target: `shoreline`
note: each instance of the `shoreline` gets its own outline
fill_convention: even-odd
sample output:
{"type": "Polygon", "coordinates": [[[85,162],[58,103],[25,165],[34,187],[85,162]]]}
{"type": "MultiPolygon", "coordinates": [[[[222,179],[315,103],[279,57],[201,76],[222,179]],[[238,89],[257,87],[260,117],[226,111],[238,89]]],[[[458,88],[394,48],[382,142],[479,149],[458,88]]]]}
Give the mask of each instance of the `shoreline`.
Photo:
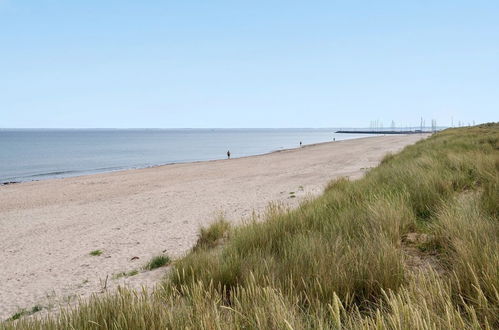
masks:
{"type": "MultiPolygon", "coordinates": [[[[7,178],[7,181],[0,182],[0,187],[5,186],[22,184],[24,183],[37,182],[51,180],[59,180],[103,174],[128,171],[140,170],[182,164],[206,163],[227,160],[227,158],[220,158],[216,159],[201,160],[181,162],[172,162],[161,164],[140,167],[123,168],[99,171],[97,170],[87,170],[92,173],[85,173],[60,177],[49,177],[41,179],[29,180],[23,180],[15,178],[15,180],[11,181],[13,178],[7,178]]],[[[231,158],[231,160],[262,156],[281,152],[297,150],[320,145],[332,143],[339,143],[345,141],[367,139],[383,135],[379,135],[371,135],[373,136],[344,139],[336,141],[329,141],[306,144],[300,147],[292,148],[284,148],[263,153],[231,158]]],[[[36,176],[42,176],[47,174],[41,172],[40,174],[36,174],[36,176]]]]}
{"type": "Polygon", "coordinates": [[[101,292],[103,283],[108,277],[107,290],[114,290],[119,284],[138,288],[153,285],[164,275],[165,269],[140,272],[136,276],[114,278],[117,274],[140,269],[153,256],[164,253],[176,259],[188,251],[196,241],[199,228],[211,224],[221,213],[231,223],[238,223],[255,215],[262,215],[270,202],[293,208],[306,199],[319,195],[330,180],[340,177],[360,178],[368,168],[376,166],[386,153],[399,151],[407,145],[417,142],[421,136],[380,136],[321,143],[264,154],[238,158],[165,165],[147,168],[102,173],[61,179],[34,181],[0,187],[0,256],[4,266],[0,276],[0,319],[7,318],[20,309],[30,309],[37,304],[44,309],[101,292]],[[93,257],[89,252],[101,249],[102,255],[93,257]]]}

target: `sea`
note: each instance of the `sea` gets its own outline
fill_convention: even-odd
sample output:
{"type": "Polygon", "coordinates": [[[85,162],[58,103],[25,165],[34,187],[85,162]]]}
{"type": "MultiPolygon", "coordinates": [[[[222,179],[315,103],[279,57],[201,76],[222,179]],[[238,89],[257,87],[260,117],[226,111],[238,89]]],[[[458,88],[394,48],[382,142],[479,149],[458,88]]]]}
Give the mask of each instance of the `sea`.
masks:
{"type": "Polygon", "coordinates": [[[280,150],[299,147],[300,141],[303,145],[371,136],[363,134],[339,134],[335,128],[315,129],[305,128],[301,129],[0,129],[0,184],[77,176],[105,172],[129,169],[143,168],[167,164],[214,160],[226,158],[226,154],[229,149],[232,158],[236,158],[267,153],[280,150]]]}

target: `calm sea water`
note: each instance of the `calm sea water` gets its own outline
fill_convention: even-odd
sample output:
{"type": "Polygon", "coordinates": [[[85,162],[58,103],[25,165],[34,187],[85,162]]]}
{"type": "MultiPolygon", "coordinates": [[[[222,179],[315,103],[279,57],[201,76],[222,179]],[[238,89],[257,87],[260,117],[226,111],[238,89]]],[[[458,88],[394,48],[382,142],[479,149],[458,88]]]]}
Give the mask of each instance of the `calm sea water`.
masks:
{"type": "Polygon", "coordinates": [[[261,154],[283,149],[298,147],[301,140],[305,145],[314,143],[362,137],[367,135],[335,134],[336,129],[123,129],[68,129],[60,130],[38,129],[0,129],[0,183],[14,181],[27,181],[74,176],[125,169],[140,168],[171,163],[212,160],[225,158],[227,150],[231,151],[233,158],[261,154]]]}

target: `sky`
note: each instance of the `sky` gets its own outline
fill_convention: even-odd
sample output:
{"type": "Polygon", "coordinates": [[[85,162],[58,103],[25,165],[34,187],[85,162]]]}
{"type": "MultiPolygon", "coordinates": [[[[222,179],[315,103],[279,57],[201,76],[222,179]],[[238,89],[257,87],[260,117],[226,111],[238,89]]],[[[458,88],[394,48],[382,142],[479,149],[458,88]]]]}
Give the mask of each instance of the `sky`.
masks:
{"type": "Polygon", "coordinates": [[[386,127],[393,121],[399,126],[418,126],[422,116],[428,125],[433,118],[440,125],[499,121],[499,1],[422,0],[416,1],[257,1],[113,1],[0,0],[0,128],[99,128],[324,127],[368,127],[376,119],[386,127]]]}

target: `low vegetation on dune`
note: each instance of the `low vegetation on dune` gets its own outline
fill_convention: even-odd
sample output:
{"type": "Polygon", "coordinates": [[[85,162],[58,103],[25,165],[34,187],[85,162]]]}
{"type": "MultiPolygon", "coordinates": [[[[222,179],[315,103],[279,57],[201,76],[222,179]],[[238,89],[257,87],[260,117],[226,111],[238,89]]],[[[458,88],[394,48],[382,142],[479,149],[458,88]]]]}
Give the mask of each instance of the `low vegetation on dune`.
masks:
{"type": "Polygon", "coordinates": [[[201,228],[199,236],[195,246],[193,248],[193,252],[201,250],[211,249],[223,243],[223,241],[226,237],[229,231],[230,223],[224,219],[222,214],[217,221],[207,228],[201,228]]]}
{"type": "Polygon", "coordinates": [[[150,261],[149,261],[145,267],[146,270],[151,270],[162,267],[168,265],[171,261],[169,257],[165,255],[161,255],[153,257],[150,261]]]}
{"type": "Polygon", "coordinates": [[[203,231],[202,238],[191,252],[176,262],[161,286],[151,292],[138,292],[122,289],[113,294],[96,296],[74,308],[43,319],[22,319],[1,324],[8,329],[180,329],[458,329],[499,329],[499,124],[488,124],[470,128],[448,129],[406,148],[398,154],[386,156],[378,167],[369,170],[361,180],[338,179],[330,183],[322,196],[304,203],[294,211],[270,207],[265,221],[254,221],[235,228],[221,222],[203,231]]]}

